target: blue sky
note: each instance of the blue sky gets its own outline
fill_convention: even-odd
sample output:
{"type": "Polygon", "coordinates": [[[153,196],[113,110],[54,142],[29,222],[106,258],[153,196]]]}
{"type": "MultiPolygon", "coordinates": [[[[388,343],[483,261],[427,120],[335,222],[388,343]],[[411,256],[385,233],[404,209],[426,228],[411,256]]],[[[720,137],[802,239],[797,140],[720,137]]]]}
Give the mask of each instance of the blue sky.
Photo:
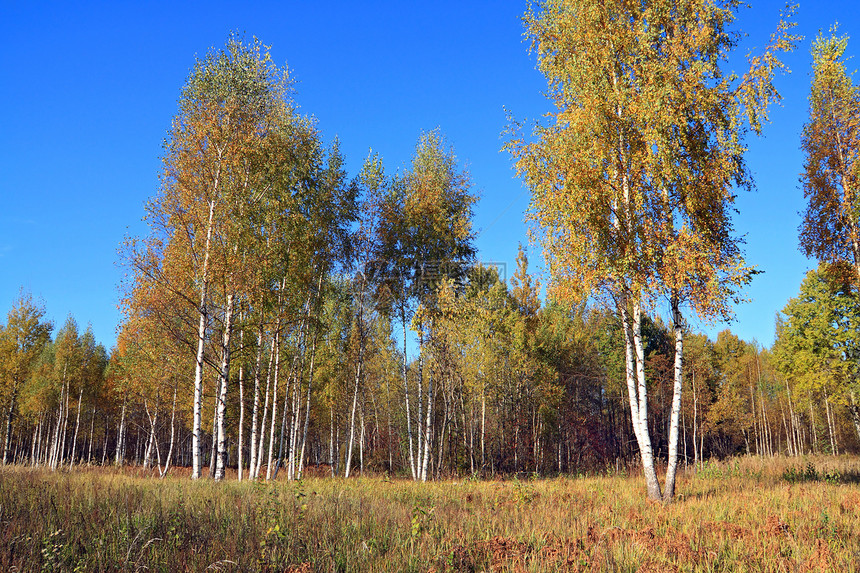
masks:
{"type": "MultiPolygon", "coordinates": [[[[514,268],[518,242],[527,242],[523,216],[529,194],[514,176],[509,155],[501,151],[506,108],[520,119],[535,119],[551,109],[542,94],[545,84],[522,36],[523,1],[411,2],[116,2],[40,3],[4,1],[0,4],[0,241],[0,313],[5,314],[22,287],[44,302],[48,315],[59,327],[70,312],[82,327],[91,322],[98,341],[112,346],[120,316],[117,303],[122,272],[116,251],[124,236],[144,234],[143,202],[157,190],[162,141],[176,108],[176,99],[196,56],[223,45],[232,30],[262,39],[278,64],[287,64],[296,83],[295,99],[304,113],[315,116],[325,139],[339,138],[353,176],[371,148],[382,155],[389,170],[405,167],[421,131],[441,127],[481,197],[475,215],[480,259],[514,268]]],[[[804,272],[813,265],[797,251],[797,229],[804,199],[797,182],[803,159],[799,149],[800,131],[807,114],[811,40],[838,19],[841,33],[856,34],[860,21],[854,0],[804,2],[797,11],[798,32],[806,38],[787,59],[793,73],[776,81],[785,98],[760,140],[749,140],[749,165],[757,180],[757,191],[740,195],[736,229],[747,236],[746,259],[763,271],[746,292],[751,302],[739,307],[732,331],[768,346],[773,340],[774,315],[797,290],[804,272]]],[[[784,3],[769,0],[740,11],[738,24],[749,36],[736,54],[765,45],[784,3]]],[[[712,336],[725,325],[703,326],[712,336]]],[[[539,263],[539,251],[529,248],[531,261],[539,263]]],[[[857,55],[860,36],[848,51],[857,55]]],[[[731,62],[740,71],[742,57],[731,62]]]]}

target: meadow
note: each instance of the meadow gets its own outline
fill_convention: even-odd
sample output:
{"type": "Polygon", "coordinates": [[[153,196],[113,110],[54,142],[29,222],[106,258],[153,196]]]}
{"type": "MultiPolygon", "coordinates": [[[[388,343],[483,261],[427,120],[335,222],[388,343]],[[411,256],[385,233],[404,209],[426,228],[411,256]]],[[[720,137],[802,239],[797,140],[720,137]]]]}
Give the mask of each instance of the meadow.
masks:
{"type": "Polygon", "coordinates": [[[640,573],[742,571],[771,572],[836,571],[847,573],[860,570],[860,459],[845,456],[763,459],[750,457],[712,463],[682,473],[676,502],[665,507],[645,500],[643,479],[633,470],[588,476],[497,480],[460,479],[423,483],[381,476],[350,479],[314,477],[295,482],[190,481],[181,471],[161,480],[138,468],[82,468],[67,472],[9,466],[0,468],[0,571],[235,571],[296,572],[375,571],[452,572],[627,571],[640,573]]]}

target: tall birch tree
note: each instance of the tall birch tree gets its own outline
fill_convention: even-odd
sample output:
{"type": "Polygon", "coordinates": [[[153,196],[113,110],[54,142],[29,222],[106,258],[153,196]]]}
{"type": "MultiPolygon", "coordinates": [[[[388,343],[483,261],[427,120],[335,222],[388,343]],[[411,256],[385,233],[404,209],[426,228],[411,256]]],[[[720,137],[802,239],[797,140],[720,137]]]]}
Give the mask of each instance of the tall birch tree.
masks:
{"type": "Polygon", "coordinates": [[[848,36],[837,37],[834,28],[828,38],[820,34],[812,45],[813,77],[810,95],[810,117],[803,129],[801,144],[806,156],[805,168],[800,180],[808,203],[800,229],[800,246],[807,256],[813,256],[827,263],[845,263],[853,267],[856,283],[860,285],[860,186],[860,91],[846,70],[848,36]]]}
{"type": "Polygon", "coordinates": [[[5,416],[5,426],[3,445],[2,464],[7,464],[11,444],[12,426],[17,413],[21,392],[30,381],[32,373],[45,346],[50,343],[52,324],[44,319],[45,310],[34,302],[31,295],[21,292],[7,315],[7,321],[5,326],[0,325],[0,405],[5,416]]]}
{"type": "Polygon", "coordinates": [[[534,140],[528,143],[515,126],[510,148],[518,171],[532,191],[530,214],[548,259],[554,293],[562,299],[582,300],[591,296],[615,308],[623,324],[628,398],[649,498],[668,501],[673,497],[681,390],[683,330],[680,306],[684,301],[705,317],[726,310],[736,291],[749,277],[728,217],[735,195],[732,187],[752,184],[743,165],[742,139],[746,124],[759,130],[768,104],[774,100],[773,75],[782,66],[773,54],[792,45],[787,25],[781,23],[764,55],[751,61],[749,71],[741,78],[723,73],[726,56],[736,45],[737,35],[731,28],[739,1],[692,0],[677,2],[548,0],[530,8],[526,15],[527,32],[549,86],[549,95],[556,108],[554,124],[535,127],[534,140]],[[657,478],[648,421],[648,389],[642,333],[643,313],[660,295],[669,297],[676,340],[675,380],[667,490],[664,497],[657,478]]]}
{"type": "Polygon", "coordinates": [[[154,282],[192,310],[196,325],[192,443],[193,479],[201,477],[202,407],[204,367],[208,361],[218,373],[216,435],[218,462],[216,477],[222,477],[226,450],[223,424],[227,385],[230,375],[230,354],[239,277],[243,271],[241,246],[242,228],[247,211],[264,193],[262,151],[263,141],[293,111],[286,97],[289,87],[286,72],[274,64],[266,47],[257,41],[247,44],[232,36],[224,49],[213,51],[196,63],[182,91],[179,106],[165,145],[164,168],[159,194],[147,204],[147,218],[152,234],[141,244],[132,244],[130,258],[138,283],[154,282]],[[219,332],[218,357],[207,357],[206,349],[213,318],[218,318],[219,332]]]}

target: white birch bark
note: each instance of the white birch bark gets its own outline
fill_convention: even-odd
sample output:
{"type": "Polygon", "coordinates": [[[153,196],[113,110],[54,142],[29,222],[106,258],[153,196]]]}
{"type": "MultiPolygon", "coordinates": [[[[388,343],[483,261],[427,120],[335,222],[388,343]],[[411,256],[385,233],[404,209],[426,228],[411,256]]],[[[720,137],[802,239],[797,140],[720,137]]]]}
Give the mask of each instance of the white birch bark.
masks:
{"type": "Polygon", "coordinates": [[[275,436],[275,432],[277,417],[277,394],[280,360],[280,320],[278,320],[278,325],[276,329],[274,347],[275,345],[275,359],[272,398],[272,408],[270,430],[267,467],[266,478],[267,481],[271,479],[273,469],[272,464],[273,460],[275,436]]]}
{"type": "MultiPolygon", "coordinates": [[[[202,387],[205,345],[208,319],[208,293],[209,281],[208,272],[215,206],[215,202],[210,199],[208,219],[203,257],[203,263],[200,280],[201,284],[197,341],[193,402],[192,453],[192,471],[191,478],[195,480],[201,478],[201,466],[202,430],[201,426],[202,398],[203,389],[202,387]]],[[[215,179],[215,185],[216,195],[219,186],[220,164],[215,179]]]]}
{"type": "Polygon", "coordinates": [[[231,360],[231,340],[234,305],[234,296],[231,292],[226,298],[226,304],[224,326],[221,348],[222,357],[220,377],[220,386],[218,394],[217,409],[217,455],[214,479],[218,481],[223,480],[226,472],[227,458],[227,442],[225,420],[226,406],[231,360]]]}
{"type": "MultiPolygon", "coordinates": [[[[362,361],[360,357],[356,365],[356,373],[354,379],[354,389],[350,420],[350,427],[346,462],[344,470],[344,477],[347,478],[350,476],[355,434],[355,420],[358,398],[359,384],[362,368],[362,361]]],[[[361,344],[360,342],[359,356],[361,353],[361,344]]]]}
{"type": "Polygon", "coordinates": [[[431,456],[432,436],[432,421],[434,401],[434,378],[431,372],[428,384],[426,415],[426,421],[424,431],[425,444],[423,450],[423,460],[421,470],[421,481],[427,482],[428,476],[428,469],[431,456]]]}
{"type": "Polygon", "coordinates": [[[75,458],[76,448],[79,429],[80,421],[80,415],[82,399],[83,389],[83,385],[79,391],[79,398],[77,407],[75,427],[73,440],[72,444],[70,460],[69,465],[69,470],[73,467],[75,458]]]}
{"type": "Polygon", "coordinates": [[[315,328],[312,340],[311,357],[308,379],[306,398],[304,426],[302,431],[300,456],[298,466],[298,479],[301,479],[303,473],[306,447],[309,425],[309,421],[311,401],[311,390],[314,378],[315,358],[315,353],[317,341],[317,329],[315,328]]]}
{"type": "Polygon", "coordinates": [[[271,344],[269,362],[267,366],[266,384],[264,401],[263,414],[259,430],[259,440],[256,455],[256,462],[252,476],[252,480],[258,478],[260,471],[263,457],[267,419],[269,407],[270,388],[272,375],[275,359],[275,340],[273,336],[271,344]]]}
{"type": "Polygon", "coordinates": [[[405,309],[403,309],[402,328],[403,326],[403,354],[402,375],[403,379],[406,413],[407,433],[407,437],[409,452],[409,460],[412,479],[417,481],[416,463],[413,445],[414,440],[413,435],[411,419],[408,378],[407,349],[407,335],[405,313],[405,309]]]}
{"type": "MultiPolygon", "coordinates": [[[[258,423],[259,409],[260,371],[261,373],[264,333],[263,319],[261,315],[257,337],[257,347],[254,374],[254,387],[252,401],[252,418],[250,442],[250,459],[248,475],[251,480],[255,479],[257,475],[256,468],[259,457],[257,445],[260,435],[258,423]]],[[[266,398],[268,397],[268,373],[267,375],[266,398]]],[[[264,411],[268,408],[267,402],[264,411]]]]}
{"type": "Polygon", "coordinates": [[[678,444],[683,378],[683,327],[678,298],[673,296],[672,303],[673,327],[675,341],[674,380],[673,396],[670,419],[669,441],[668,445],[669,451],[668,461],[663,498],[664,503],[671,502],[674,497],[676,476],[678,461],[678,444]]]}
{"type": "MultiPolygon", "coordinates": [[[[242,481],[243,475],[243,465],[244,461],[243,456],[243,433],[245,413],[244,384],[244,366],[240,365],[238,378],[239,390],[239,404],[240,408],[239,417],[238,438],[237,459],[237,481],[242,481]]],[[[240,347],[244,347],[244,330],[240,330],[240,347]]]]}
{"type": "Polygon", "coordinates": [[[93,407],[91,413],[91,425],[89,439],[87,459],[87,465],[90,465],[92,462],[92,451],[94,435],[94,427],[95,407],[93,407]]]}
{"type": "Polygon", "coordinates": [[[853,390],[849,392],[850,403],[849,407],[852,415],[852,420],[855,430],[858,439],[860,439],[860,407],[858,407],[855,393],[853,390]]]}
{"type": "Polygon", "coordinates": [[[175,418],[177,394],[177,389],[175,386],[174,388],[171,413],[170,434],[170,438],[169,447],[163,469],[159,472],[162,478],[166,476],[171,464],[175,441],[175,418]]]}
{"type": "Polygon", "coordinates": [[[621,303],[622,321],[624,325],[626,349],[625,355],[626,361],[626,374],[632,421],[634,432],[639,446],[648,495],[649,499],[660,501],[662,497],[655,469],[648,426],[647,389],[644,368],[644,352],[641,336],[641,307],[637,300],[632,301],[632,320],[627,308],[626,296],[621,303]]]}
{"type": "Polygon", "coordinates": [[[126,430],[125,426],[126,412],[126,404],[127,400],[124,396],[121,412],[120,422],[118,427],[117,438],[117,442],[115,456],[115,466],[121,466],[124,460],[124,442],[126,430]]]}
{"type": "Polygon", "coordinates": [[[156,434],[156,425],[158,413],[158,405],[156,405],[156,411],[154,417],[151,413],[148,407],[148,403],[146,399],[144,399],[144,409],[150,425],[150,429],[144,454],[143,465],[144,469],[147,469],[151,466],[152,456],[156,434]]]}

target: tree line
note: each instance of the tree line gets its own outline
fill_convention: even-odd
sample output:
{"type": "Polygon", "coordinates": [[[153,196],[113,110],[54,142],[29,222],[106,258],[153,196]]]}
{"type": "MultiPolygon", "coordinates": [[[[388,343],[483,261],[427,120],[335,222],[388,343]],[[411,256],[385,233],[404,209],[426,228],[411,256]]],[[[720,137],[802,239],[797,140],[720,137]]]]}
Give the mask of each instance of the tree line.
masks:
{"type": "Polygon", "coordinates": [[[84,340],[71,319],[52,342],[43,309],[24,295],[16,302],[3,329],[4,459],[52,466],[73,460],[132,461],[167,472],[171,465],[191,466],[191,476],[221,479],[234,467],[238,478],[300,478],[310,463],[342,477],[368,470],[405,474],[418,481],[451,474],[563,473],[642,464],[650,498],[672,500],[676,466],[743,452],[761,455],[856,451],[860,444],[856,367],[857,291],[860,263],[856,208],[858,93],[844,67],[845,39],[833,35],[815,41],[811,114],[802,141],[808,160],[802,180],[810,205],[801,233],[802,249],[823,261],[780,315],[774,348],[763,349],[724,330],[715,341],[691,331],[682,314],[687,310],[705,319],[725,319],[755,270],[746,264],[731,221],[735,192],[754,185],[744,163],[744,135],[761,131],[769,106],[780,97],[772,84],[780,53],[794,48],[788,14],[769,45],[741,76],[724,73],[725,56],[736,45],[735,2],[546,2],[532,7],[524,19],[557,112],[528,135],[513,123],[508,148],[533,198],[529,214],[551,272],[545,298],[522,247],[511,279],[478,261],[471,212],[477,199],[469,177],[439,129],[421,134],[408,167],[393,173],[372,153],[351,180],[336,141],[326,147],[313,119],[297,112],[287,72],[274,64],[265,45],[236,38],[194,63],[166,140],[159,191],[145,206],[149,233],[128,239],[120,251],[129,276],[122,288],[125,319],[109,359],[74,359],[94,372],[55,367],[61,340],[84,340]],[[91,414],[88,454],[83,457],[77,438],[82,410],[91,414]],[[658,482],[654,460],[668,460],[665,485],[658,482]],[[670,311],[668,324],[656,312],[664,302],[670,311]]]}

